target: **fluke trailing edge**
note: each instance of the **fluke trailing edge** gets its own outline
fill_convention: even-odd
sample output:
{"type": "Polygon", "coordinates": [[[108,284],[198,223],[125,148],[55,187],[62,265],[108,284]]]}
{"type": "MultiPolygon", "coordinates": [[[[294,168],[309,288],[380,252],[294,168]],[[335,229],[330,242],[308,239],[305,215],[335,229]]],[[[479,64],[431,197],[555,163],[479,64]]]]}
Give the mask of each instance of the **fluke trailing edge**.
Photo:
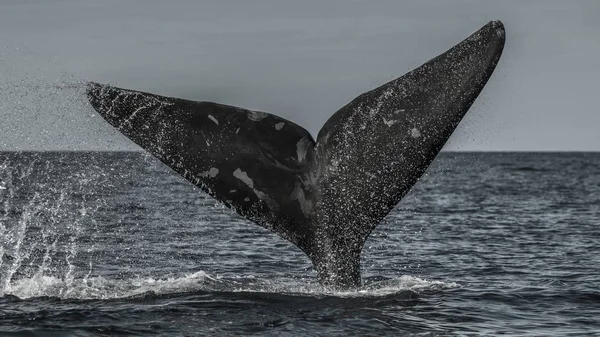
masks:
{"type": "Polygon", "coordinates": [[[494,20],[451,49],[403,76],[361,95],[337,111],[325,124],[315,140],[304,128],[275,115],[209,102],[198,102],[134,91],[93,83],[89,84],[87,94],[93,108],[122,133],[194,184],[250,220],[276,233],[299,247],[311,260],[322,284],[338,288],[360,287],[360,253],[369,234],[412,187],[431,163],[470,107],[490,77],[501,55],[505,40],[505,31],[501,22],[494,20]]]}

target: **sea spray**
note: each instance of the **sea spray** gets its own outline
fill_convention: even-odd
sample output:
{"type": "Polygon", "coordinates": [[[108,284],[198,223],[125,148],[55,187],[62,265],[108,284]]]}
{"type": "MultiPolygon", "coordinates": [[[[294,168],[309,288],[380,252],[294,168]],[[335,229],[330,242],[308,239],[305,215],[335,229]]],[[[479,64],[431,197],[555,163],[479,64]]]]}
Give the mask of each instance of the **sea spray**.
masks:
{"type": "MultiPolygon", "coordinates": [[[[93,186],[103,179],[98,176],[98,170],[67,172],[61,167],[66,164],[64,157],[57,155],[58,162],[52,163],[48,160],[41,160],[39,153],[18,152],[6,155],[0,167],[11,168],[0,171],[0,178],[3,188],[0,193],[0,297],[13,291],[13,286],[22,279],[44,282],[50,279],[61,280],[53,283],[60,286],[59,296],[68,294],[72,289],[79,264],[87,267],[84,272],[89,276],[92,269],[92,261],[77,261],[78,251],[78,240],[84,227],[89,226],[96,226],[93,215],[104,203],[103,199],[96,197],[93,186]],[[25,166],[18,158],[24,156],[31,157],[25,166]]],[[[94,164],[92,158],[82,158],[81,166],[94,164]]],[[[86,249],[88,254],[95,248],[93,244],[86,249]]],[[[28,286],[36,287],[29,282],[28,286]]]]}

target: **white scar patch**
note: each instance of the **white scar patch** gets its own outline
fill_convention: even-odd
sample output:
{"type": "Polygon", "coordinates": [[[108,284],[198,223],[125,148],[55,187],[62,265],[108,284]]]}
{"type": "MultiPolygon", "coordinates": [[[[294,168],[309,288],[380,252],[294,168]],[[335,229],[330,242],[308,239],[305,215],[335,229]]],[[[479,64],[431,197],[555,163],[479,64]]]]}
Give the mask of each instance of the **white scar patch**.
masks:
{"type": "Polygon", "coordinates": [[[297,142],[297,159],[300,163],[304,161],[305,161],[307,150],[310,143],[310,141],[305,137],[303,138],[297,142]]]}
{"type": "Polygon", "coordinates": [[[210,143],[203,131],[202,130],[200,131],[203,136],[205,139],[205,140],[207,147],[210,147],[211,144],[210,143]]]}
{"type": "Polygon", "coordinates": [[[219,172],[219,169],[215,168],[211,168],[210,170],[203,172],[202,172],[197,176],[204,177],[208,177],[212,178],[216,177],[219,172]]]}
{"type": "Polygon", "coordinates": [[[208,115],[208,118],[212,121],[217,125],[219,125],[219,123],[217,119],[213,116],[212,115],[208,115]]]}
{"type": "Polygon", "coordinates": [[[280,123],[275,124],[275,129],[279,131],[280,130],[284,127],[285,123],[284,122],[280,122],[280,123]]]}
{"type": "Polygon", "coordinates": [[[247,114],[247,116],[250,120],[255,121],[259,121],[267,117],[268,115],[267,113],[259,111],[249,111],[247,114]]]}
{"type": "Polygon", "coordinates": [[[258,190],[254,188],[254,183],[252,179],[246,173],[239,168],[233,172],[233,176],[245,183],[249,188],[251,188],[258,198],[264,201],[270,209],[276,211],[279,209],[279,205],[275,201],[275,200],[265,193],[258,190]]]}
{"type": "Polygon", "coordinates": [[[247,173],[238,168],[233,172],[233,176],[238,179],[245,183],[246,185],[252,189],[254,189],[254,185],[253,181],[247,174],[247,173]]]}
{"type": "Polygon", "coordinates": [[[417,128],[413,128],[411,131],[411,137],[415,138],[419,138],[421,135],[421,134],[417,128]]]}

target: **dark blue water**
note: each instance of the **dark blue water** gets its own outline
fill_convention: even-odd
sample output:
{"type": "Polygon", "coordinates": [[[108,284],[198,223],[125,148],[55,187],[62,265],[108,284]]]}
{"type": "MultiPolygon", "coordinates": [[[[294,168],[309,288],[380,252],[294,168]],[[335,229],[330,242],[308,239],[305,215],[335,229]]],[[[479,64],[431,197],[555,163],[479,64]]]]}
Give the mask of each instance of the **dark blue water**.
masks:
{"type": "Polygon", "coordinates": [[[390,335],[442,336],[463,335],[600,335],[600,154],[582,153],[443,153],[422,180],[376,230],[366,244],[362,259],[363,289],[339,294],[320,287],[308,259],[294,246],[223,207],[152,158],[140,153],[0,153],[0,336],[75,336],[154,335],[177,336],[212,335],[278,335],[303,336],[390,335]]]}

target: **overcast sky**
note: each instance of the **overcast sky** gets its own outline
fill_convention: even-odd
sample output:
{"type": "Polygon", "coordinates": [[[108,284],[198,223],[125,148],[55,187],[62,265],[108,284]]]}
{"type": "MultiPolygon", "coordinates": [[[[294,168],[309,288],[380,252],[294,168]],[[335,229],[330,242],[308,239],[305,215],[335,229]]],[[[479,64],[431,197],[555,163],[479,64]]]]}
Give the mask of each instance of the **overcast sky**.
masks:
{"type": "Polygon", "coordinates": [[[421,1],[331,0],[176,1],[150,0],[0,0],[0,150],[125,150],[138,149],[95,114],[84,98],[79,83],[89,80],[171,96],[212,101],[271,112],[303,125],[314,135],[335,111],[361,93],[401,75],[446,50],[491,20],[503,20],[507,30],[507,42],[503,57],[487,86],[446,146],[446,150],[600,150],[600,0],[437,0],[421,1]]]}

